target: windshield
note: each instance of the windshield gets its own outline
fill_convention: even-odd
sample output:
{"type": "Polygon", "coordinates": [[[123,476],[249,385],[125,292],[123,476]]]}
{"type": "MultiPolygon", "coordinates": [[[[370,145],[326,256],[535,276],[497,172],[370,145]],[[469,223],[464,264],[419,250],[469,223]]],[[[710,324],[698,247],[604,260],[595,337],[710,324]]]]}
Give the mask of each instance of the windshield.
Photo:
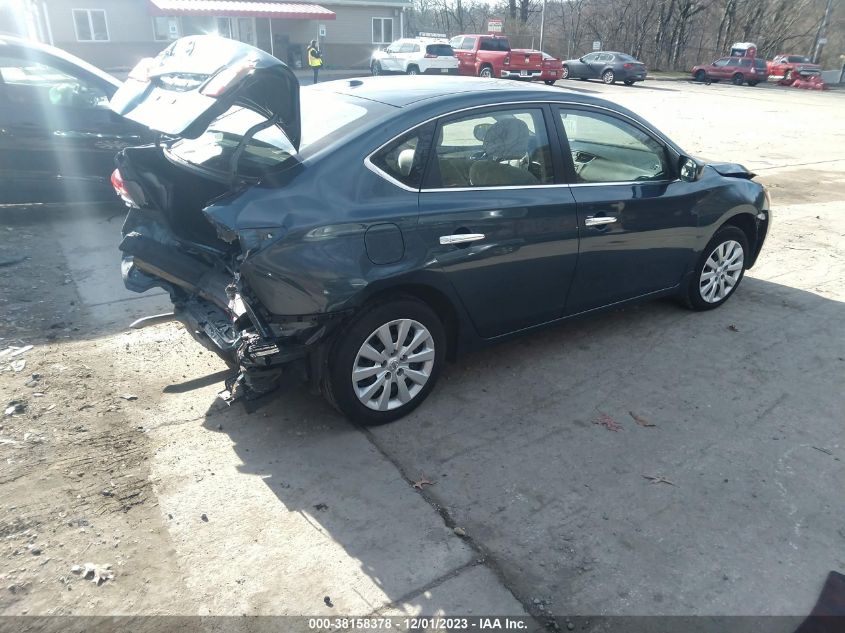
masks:
{"type": "MultiPolygon", "coordinates": [[[[223,174],[231,172],[231,161],[235,151],[249,129],[268,120],[265,115],[242,105],[236,105],[212,121],[204,133],[195,139],[180,138],[170,145],[168,151],[171,156],[181,161],[223,174]]],[[[301,110],[301,132],[300,153],[322,141],[328,141],[341,134],[343,130],[366,115],[367,109],[333,93],[302,90],[300,94],[301,110]]],[[[243,152],[238,162],[238,174],[249,177],[258,177],[277,167],[286,160],[297,153],[279,125],[271,125],[258,131],[245,143],[243,152]]]]}

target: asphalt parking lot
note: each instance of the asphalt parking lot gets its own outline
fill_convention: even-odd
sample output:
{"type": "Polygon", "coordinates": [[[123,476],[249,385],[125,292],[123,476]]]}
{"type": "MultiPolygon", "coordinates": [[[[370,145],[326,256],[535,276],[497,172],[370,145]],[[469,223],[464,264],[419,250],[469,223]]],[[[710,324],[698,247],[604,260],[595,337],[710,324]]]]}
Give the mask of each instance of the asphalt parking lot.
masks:
{"type": "Polygon", "coordinates": [[[447,368],[435,392],[416,412],[395,423],[370,430],[353,427],[316,396],[289,390],[253,414],[215,399],[226,368],[173,323],[128,331],[132,319],[169,309],[161,292],[142,298],[123,290],[118,265],[121,208],[0,208],[0,261],[21,253],[31,259],[2,268],[3,346],[31,344],[25,370],[0,372],[6,398],[26,401],[26,412],[2,419],[0,487],[3,585],[0,606],[5,614],[359,615],[396,613],[534,615],[539,628],[575,615],[805,615],[811,610],[829,570],[845,571],[844,468],[845,302],[845,95],[766,86],[746,87],[653,81],[631,88],[570,80],[559,87],[611,99],[639,113],[694,155],[748,165],[772,191],[774,222],[761,258],[733,299],[716,312],[690,313],[669,300],[653,302],[573,322],[459,359],[447,368]],[[99,584],[84,581],[70,569],[90,561],[115,575],[99,584]]]}

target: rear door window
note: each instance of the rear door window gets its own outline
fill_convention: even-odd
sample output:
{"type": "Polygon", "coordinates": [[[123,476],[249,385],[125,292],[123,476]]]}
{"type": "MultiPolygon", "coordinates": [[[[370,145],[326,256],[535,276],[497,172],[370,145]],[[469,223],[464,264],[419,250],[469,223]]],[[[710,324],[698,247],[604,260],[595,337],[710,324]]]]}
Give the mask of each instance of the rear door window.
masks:
{"type": "Polygon", "coordinates": [[[370,159],[372,164],[391,178],[408,187],[415,189],[420,188],[426,160],[427,151],[430,146],[434,125],[430,123],[410,131],[395,141],[375,153],[370,159]]]}
{"type": "Polygon", "coordinates": [[[426,54],[440,56],[454,56],[454,52],[452,46],[445,44],[430,44],[426,46],[426,54]]]}
{"type": "Polygon", "coordinates": [[[534,186],[553,183],[553,173],[547,132],[541,109],[509,109],[479,112],[445,121],[439,127],[433,155],[430,184],[434,188],[521,186],[534,186]]]}

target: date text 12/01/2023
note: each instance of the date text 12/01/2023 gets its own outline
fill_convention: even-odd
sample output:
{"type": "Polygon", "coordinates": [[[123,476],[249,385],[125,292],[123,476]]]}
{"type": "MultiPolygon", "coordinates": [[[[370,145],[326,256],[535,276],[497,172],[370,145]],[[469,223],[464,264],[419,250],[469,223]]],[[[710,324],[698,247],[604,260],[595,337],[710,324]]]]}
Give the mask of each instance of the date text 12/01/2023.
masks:
{"type": "Polygon", "coordinates": [[[309,618],[308,623],[309,629],[315,631],[333,630],[352,631],[357,630],[438,631],[473,630],[509,630],[516,631],[528,629],[528,617],[485,617],[481,616],[467,617],[383,617],[361,618],[325,617],[309,618]]]}

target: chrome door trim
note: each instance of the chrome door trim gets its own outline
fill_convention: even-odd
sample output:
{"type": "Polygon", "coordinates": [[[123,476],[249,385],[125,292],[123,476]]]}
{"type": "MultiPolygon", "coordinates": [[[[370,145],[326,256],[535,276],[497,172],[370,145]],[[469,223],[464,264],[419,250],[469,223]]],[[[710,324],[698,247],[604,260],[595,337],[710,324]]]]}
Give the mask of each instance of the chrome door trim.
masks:
{"type": "Polygon", "coordinates": [[[617,222],[617,218],[610,216],[590,216],[585,219],[585,226],[591,227],[592,226],[600,226],[609,224],[617,222]]]}
{"type": "Polygon", "coordinates": [[[439,244],[444,245],[459,244],[468,243],[481,240],[485,238],[485,234],[464,233],[466,234],[457,234],[441,236],[439,238],[439,244]]]}

